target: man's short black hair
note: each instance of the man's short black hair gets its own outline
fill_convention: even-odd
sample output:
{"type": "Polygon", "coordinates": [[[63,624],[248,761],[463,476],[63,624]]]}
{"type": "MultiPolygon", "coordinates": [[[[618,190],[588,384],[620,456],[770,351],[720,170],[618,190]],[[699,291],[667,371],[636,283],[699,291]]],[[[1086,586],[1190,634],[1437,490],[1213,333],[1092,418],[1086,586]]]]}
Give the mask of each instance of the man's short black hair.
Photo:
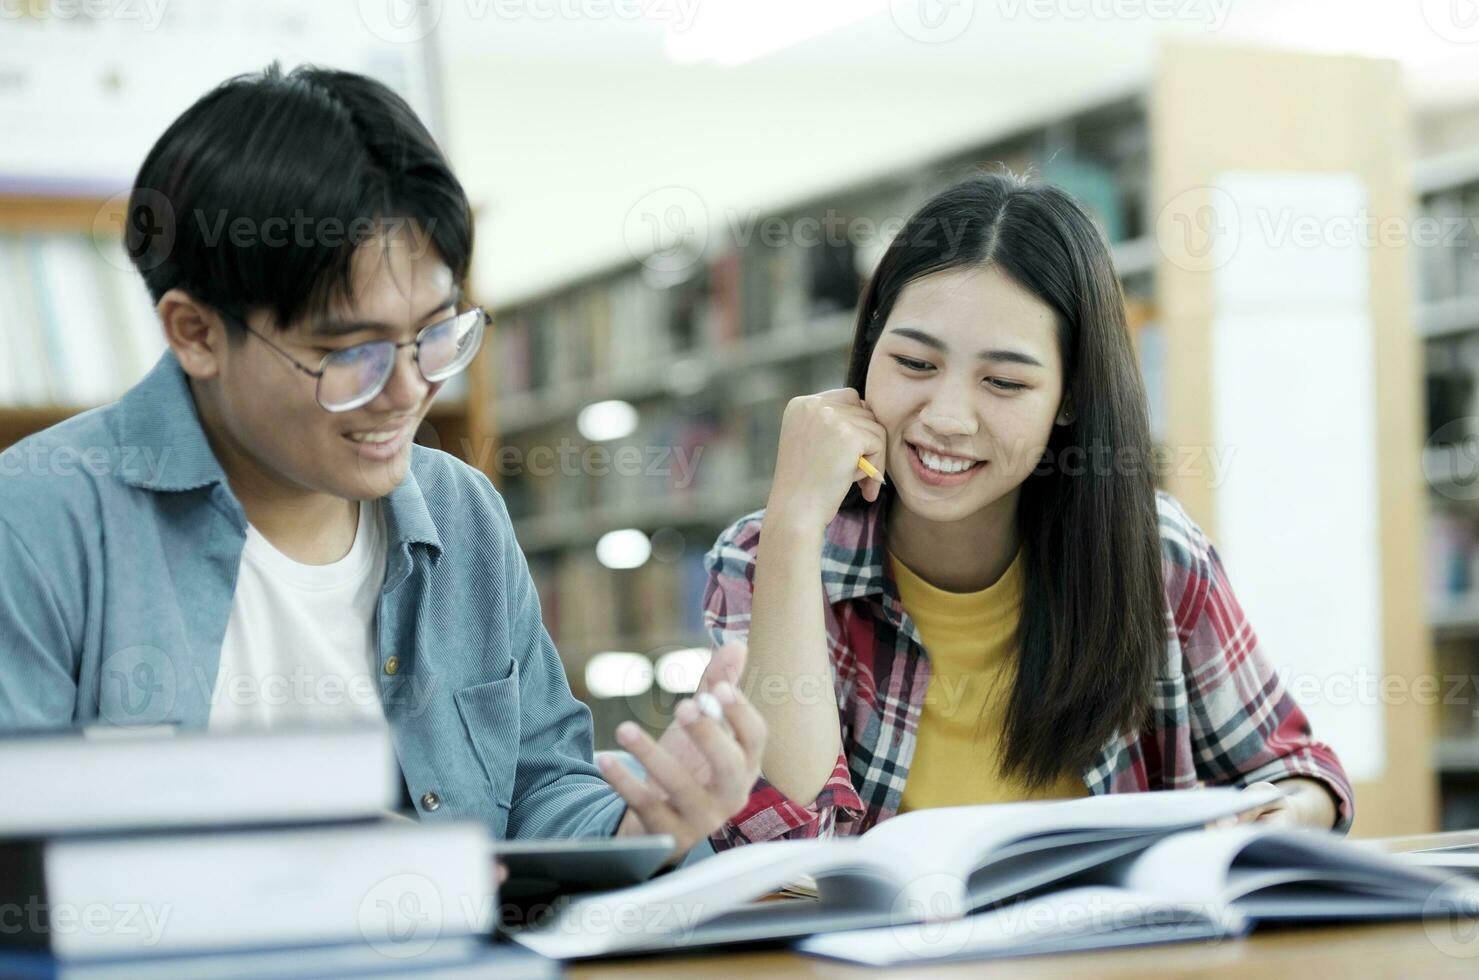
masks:
{"type": "Polygon", "coordinates": [[[182,288],[196,299],[238,317],[266,308],[282,329],[301,317],[322,315],[333,301],[351,296],[351,261],[357,247],[397,225],[410,229],[447,264],[457,285],[466,282],[472,248],[473,224],[467,197],[433,138],[406,102],[383,84],[359,74],[303,65],[284,75],[276,61],[262,72],[232,77],[196,102],[169,127],[147,155],[130,196],[124,242],[156,303],[168,289],[182,288]]]}

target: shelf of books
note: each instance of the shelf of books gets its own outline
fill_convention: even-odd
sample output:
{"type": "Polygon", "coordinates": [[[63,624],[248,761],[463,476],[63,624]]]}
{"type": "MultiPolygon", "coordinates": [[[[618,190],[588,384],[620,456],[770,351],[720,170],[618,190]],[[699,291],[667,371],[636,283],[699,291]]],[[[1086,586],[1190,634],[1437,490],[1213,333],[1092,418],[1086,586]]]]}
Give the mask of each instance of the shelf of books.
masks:
{"type": "MultiPolygon", "coordinates": [[[[419,9],[389,33],[364,30],[363,12],[326,5],[272,9],[242,0],[224,0],[205,12],[161,7],[148,30],[140,32],[134,18],[48,16],[44,4],[24,6],[5,21],[10,36],[3,93],[7,137],[0,141],[0,449],[90,407],[110,402],[141,378],[165,348],[145,291],[120,244],[123,195],[156,136],[189,104],[189,99],[239,72],[257,72],[276,59],[286,68],[331,54],[333,64],[382,79],[410,102],[436,133],[442,133],[434,60],[419,20],[430,14],[419,9]],[[106,71],[65,74],[63,63],[106,65],[106,71]],[[227,51],[217,42],[228,33],[234,38],[227,51]]],[[[481,429],[465,408],[473,401],[467,385],[443,392],[422,440],[459,452],[481,440],[481,429]]]]}
{"type": "Polygon", "coordinates": [[[1413,238],[1418,260],[1420,294],[1418,324],[1425,341],[1425,397],[1427,441],[1421,462],[1429,489],[1429,570],[1430,622],[1436,645],[1439,713],[1434,757],[1440,778],[1444,829],[1479,825],[1479,680],[1479,407],[1475,400],[1479,361],[1479,201],[1479,143],[1469,147],[1447,147],[1423,160],[1413,172],[1420,208],[1413,238]]]}
{"type": "MultiPolygon", "coordinates": [[[[165,351],[165,341],[144,283],[127,258],[116,221],[120,209],[116,199],[14,195],[0,198],[0,356],[0,450],[86,409],[112,402],[143,377],[165,351]]],[[[477,452],[482,430],[478,420],[469,417],[468,406],[482,401],[469,396],[473,373],[455,380],[440,394],[417,440],[469,459],[477,452]]]]}
{"type": "MultiPolygon", "coordinates": [[[[489,366],[487,422],[501,441],[489,472],[505,495],[574,690],[593,707],[603,748],[615,721],[630,716],[657,728],[704,661],[702,556],[729,522],[765,504],[783,406],[793,396],[843,384],[857,294],[888,238],[742,236],[731,231],[684,275],[637,260],[498,311],[489,366]]],[[[1150,399],[1154,439],[1167,449],[1239,445],[1237,473],[1174,465],[1158,475],[1218,544],[1275,660],[1291,679],[1340,680],[1354,671],[1345,642],[1315,639],[1303,595],[1334,602],[1329,581],[1291,583],[1282,553],[1290,513],[1267,512],[1285,494],[1309,498],[1327,477],[1300,478],[1282,453],[1322,431],[1324,408],[1283,395],[1289,411],[1270,417],[1257,397],[1229,397],[1240,386],[1211,355],[1216,344],[1256,357],[1267,318],[1246,311],[1266,299],[1257,268],[1313,268],[1325,252],[1286,253],[1246,235],[1231,269],[1178,250],[1209,233],[1208,208],[1233,206],[1207,195],[1226,183],[1250,206],[1304,207],[1297,182],[1328,173],[1347,175],[1321,185],[1337,194],[1358,185],[1379,214],[1405,209],[1411,200],[1409,163],[1386,135],[1409,126],[1405,96],[1389,62],[1172,41],[1143,90],[986,140],[973,149],[762,215],[780,228],[893,227],[930,194],[972,169],[1003,164],[1062,185],[1093,211],[1111,242],[1150,399]]],[[[1348,347],[1374,378],[1340,393],[1371,425],[1351,437],[1352,448],[1375,459],[1416,457],[1421,441],[1416,380],[1419,342],[1404,250],[1382,249],[1353,262],[1349,252],[1332,256],[1349,284],[1350,310],[1320,328],[1352,337],[1348,347]]],[[[1418,576],[1423,499],[1411,475],[1376,468],[1375,491],[1360,502],[1365,544],[1340,571],[1376,598],[1352,645],[1373,671],[1410,676],[1432,671],[1418,576]]],[[[1366,835],[1437,825],[1432,768],[1405,768],[1394,760],[1433,757],[1429,711],[1414,704],[1326,702],[1313,705],[1319,729],[1350,749],[1366,835]]],[[[1291,529],[1316,548],[1341,536],[1323,526],[1291,529]]],[[[1281,290],[1313,282],[1285,272],[1281,290]]],[[[1441,322],[1435,306],[1422,322],[1441,322]]]]}
{"type": "Polygon", "coordinates": [[[859,290],[887,242],[886,234],[932,193],[972,170],[1004,163],[1016,171],[1032,170],[1069,189],[1094,212],[1113,245],[1158,413],[1160,342],[1151,289],[1155,253],[1146,228],[1147,118],[1139,98],[1098,106],[950,157],[767,214],[758,220],[776,229],[834,229],[834,234],[729,237],[683,276],[661,275],[637,261],[497,312],[487,388],[498,394],[487,414],[501,444],[490,472],[504,496],[539,587],[547,625],[566,663],[573,687],[598,715],[598,739],[607,739],[616,720],[634,717],[656,728],[693,678],[707,643],[702,626],[703,556],[724,526],[765,504],[785,404],[792,396],[843,385],[859,290]]]}
{"type": "Polygon", "coordinates": [[[6,323],[5,342],[10,348],[0,356],[0,404],[17,427],[52,422],[77,410],[111,401],[146,372],[165,348],[143,281],[129,263],[119,240],[95,238],[88,229],[12,227],[0,229],[0,322],[6,323]]]}

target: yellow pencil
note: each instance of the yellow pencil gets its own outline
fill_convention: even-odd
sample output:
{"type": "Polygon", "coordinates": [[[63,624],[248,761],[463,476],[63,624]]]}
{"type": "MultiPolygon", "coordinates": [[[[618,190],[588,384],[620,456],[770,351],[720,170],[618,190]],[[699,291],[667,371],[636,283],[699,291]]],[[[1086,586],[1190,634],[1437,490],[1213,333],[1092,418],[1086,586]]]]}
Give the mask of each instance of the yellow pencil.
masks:
{"type": "Polygon", "coordinates": [[[886,482],[883,475],[864,457],[860,456],[858,459],[858,468],[862,470],[867,476],[873,479],[878,480],[881,484],[886,482]]]}

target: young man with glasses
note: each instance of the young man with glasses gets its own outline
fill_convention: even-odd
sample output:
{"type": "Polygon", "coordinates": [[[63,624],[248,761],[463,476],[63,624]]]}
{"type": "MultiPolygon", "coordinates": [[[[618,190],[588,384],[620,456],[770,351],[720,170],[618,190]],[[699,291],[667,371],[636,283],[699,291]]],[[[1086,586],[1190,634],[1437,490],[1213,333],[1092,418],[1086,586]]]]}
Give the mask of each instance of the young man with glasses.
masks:
{"type": "Polygon", "coordinates": [[[478,818],[502,838],[674,833],[682,853],[739,810],[757,776],[765,725],[732,683],[715,686],[722,721],[685,701],[659,743],[628,723],[616,734],[648,774],[593,760],[590,712],[571,695],[502,500],[482,472],[412,442],[440,387],[474,359],[488,318],[461,301],[473,243],[470,206],[438,148],[406,104],[382,85],[357,75],[317,69],[280,70],[230,80],[185,111],[147,155],[129,203],[124,244],[152,294],[170,349],[149,375],[119,401],[37,434],[5,454],[44,464],[0,470],[0,731],[97,723],[215,728],[366,721],[390,726],[410,804],[423,819],[478,818]],[[108,466],[44,465],[62,458],[109,460],[108,466]]]}

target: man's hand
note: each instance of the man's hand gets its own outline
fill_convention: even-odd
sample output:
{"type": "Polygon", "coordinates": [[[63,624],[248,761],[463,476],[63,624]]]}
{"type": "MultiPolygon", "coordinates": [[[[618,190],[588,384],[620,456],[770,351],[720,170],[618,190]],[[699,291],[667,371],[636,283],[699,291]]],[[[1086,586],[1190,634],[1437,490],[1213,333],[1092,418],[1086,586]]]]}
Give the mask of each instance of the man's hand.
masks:
{"type": "MultiPolygon", "coordinates": [[[[715,694],[719,685],[726,682],[738,688],[746,661],[747,649],[743,644],[731,642],[713,652],[698,684],[697,693],[715,694]]],[[[658,740],[658,745],[668,750],[701,783],[707,783],[711,779],[710,765],[707,758],[681,724],[671,724],[658,740]]]]}
{"type": "Polygon", "coordinates": [[[743,807],[758,777],[766,736],[766,724],[736,684],[744,665],[744,647],[729,644],[714,653],[698,691],[714,696],[722,709],[723,721],[702,713],[694,699],[685,699],[676,706],[675,719],[657,742],[631,722],[623,723],[616,732],[619,743],[646,767],[646,782],[609,755],[597,757],[603,775],[630,807],[617,832],[619,836],[667,832],[678,842],[670,862],[679,860],[697,843],[714,832],[743,807]]]}

